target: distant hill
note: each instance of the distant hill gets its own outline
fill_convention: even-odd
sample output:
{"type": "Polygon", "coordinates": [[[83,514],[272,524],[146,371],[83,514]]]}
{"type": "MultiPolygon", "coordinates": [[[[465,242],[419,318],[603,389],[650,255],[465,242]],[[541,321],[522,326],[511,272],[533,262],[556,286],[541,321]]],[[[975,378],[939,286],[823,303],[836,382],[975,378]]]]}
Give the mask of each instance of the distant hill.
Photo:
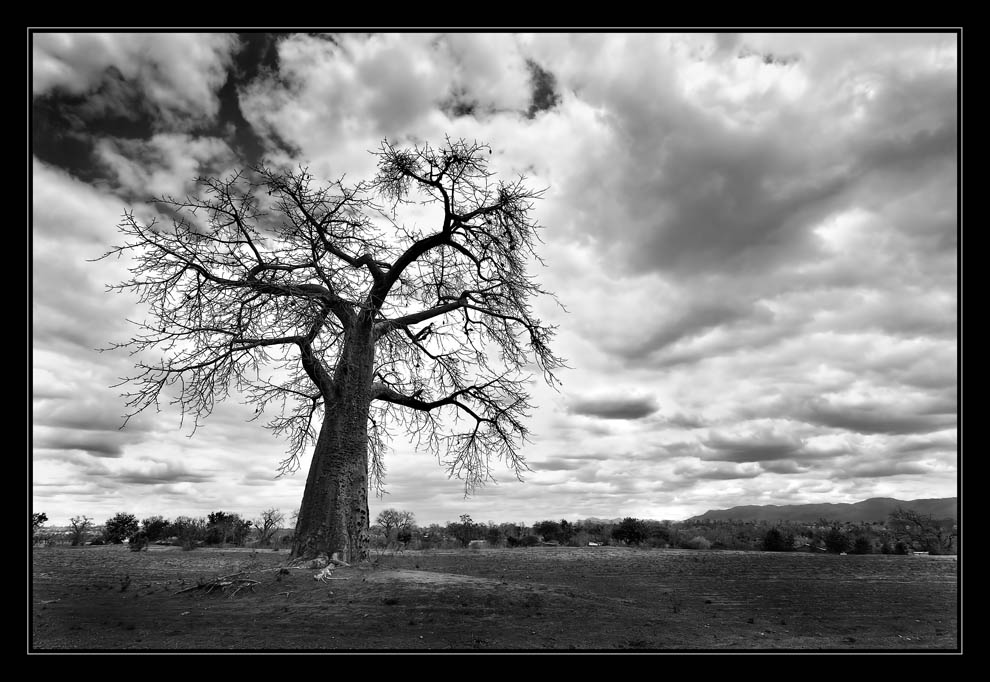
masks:
{"type": "Polygon", "coordinates": [[[846,522],[862,522],[883,521],[898,507],[915,510],[919,513],[933,516],[938,519],[957,519],[958,513],[957,498],[924,499],[905,501],[892,498],[873,498],[857,503],[834,503],[791,505],[756,505],[738,506],[723,510],[710,510],[699,516],[693,517],[685,521],[720,520],[813,522],[823,518],[831,521],[846,522]]]}

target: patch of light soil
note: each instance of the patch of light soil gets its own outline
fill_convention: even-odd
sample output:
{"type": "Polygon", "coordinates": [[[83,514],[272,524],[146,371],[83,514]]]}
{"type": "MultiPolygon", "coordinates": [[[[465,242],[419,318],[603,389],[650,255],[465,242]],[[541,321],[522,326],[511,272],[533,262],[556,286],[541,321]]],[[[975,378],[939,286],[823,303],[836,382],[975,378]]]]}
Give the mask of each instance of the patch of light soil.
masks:
{"type": "Polygon", "coordinates": [[[493,584],[501,582],[495,579],[476,577],[450,573],[404,569],[390,569],[371,573],[365,578],[369,582],[388,582],[395,581],[428,584],[493,584]]]}

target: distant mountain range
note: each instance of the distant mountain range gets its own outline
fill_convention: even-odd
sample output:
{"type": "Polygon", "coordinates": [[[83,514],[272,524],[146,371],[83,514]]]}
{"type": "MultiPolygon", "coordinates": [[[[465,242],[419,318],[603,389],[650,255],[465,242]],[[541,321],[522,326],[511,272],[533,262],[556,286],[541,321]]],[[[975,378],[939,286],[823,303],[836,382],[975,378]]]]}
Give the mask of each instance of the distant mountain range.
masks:
{"type": "Polygon", "coordinates": [[[710,510],[701,515],[686,520],[687,522],[708,520],[771,521],[813,522],[821,519],[840,522],[864,522],[885,521],[891,513],[898,508],[911,509],[922,514],[931,515],[937,519],[958,519],[958,506],[956,497],[951,498],[923,499],[905,501],[892,498],[873,498],[855,503],[834,503],[791,505],[754,505],[738,506],[722,510],[710,510]]]}

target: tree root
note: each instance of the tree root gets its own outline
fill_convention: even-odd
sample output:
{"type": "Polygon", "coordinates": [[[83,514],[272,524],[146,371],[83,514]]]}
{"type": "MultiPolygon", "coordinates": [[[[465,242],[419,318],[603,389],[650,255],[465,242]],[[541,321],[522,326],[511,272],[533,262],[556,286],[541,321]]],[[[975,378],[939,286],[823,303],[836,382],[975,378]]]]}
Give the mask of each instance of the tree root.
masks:
{"type": "Polygon", "coordinates": [[[328,566],[341,567],[350,567],[350,564],[342,560],[339,552],[335,552],[329,558],[324,552],[313,558],[300,557],[289,562],[287,566],[292,568],[315,569],[323,569],[328,566]]]}

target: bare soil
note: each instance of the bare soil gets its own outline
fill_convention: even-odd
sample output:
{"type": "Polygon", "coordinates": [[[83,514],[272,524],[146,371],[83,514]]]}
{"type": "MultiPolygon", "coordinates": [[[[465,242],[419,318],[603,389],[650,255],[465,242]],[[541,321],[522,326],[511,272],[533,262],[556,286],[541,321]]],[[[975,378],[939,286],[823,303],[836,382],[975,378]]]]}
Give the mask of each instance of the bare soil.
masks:
{"type": "Polygon", "coordinates": [[[286,551],[202,548],[191,551],[159,546],[133,553],[125,546],[35,548],[32,553],[30,652],[79,651],[512,651],[857,650],[959,652],[958,564],[955,557],[656,550],[604,547],[418,551],[378,556],[370,565],[336,568],[326,583],[315,580],[316,569],[284,568],[291,558],[286,551]],[[200,586],[233,574],[252,580],[210,590],[200,586]]]}

